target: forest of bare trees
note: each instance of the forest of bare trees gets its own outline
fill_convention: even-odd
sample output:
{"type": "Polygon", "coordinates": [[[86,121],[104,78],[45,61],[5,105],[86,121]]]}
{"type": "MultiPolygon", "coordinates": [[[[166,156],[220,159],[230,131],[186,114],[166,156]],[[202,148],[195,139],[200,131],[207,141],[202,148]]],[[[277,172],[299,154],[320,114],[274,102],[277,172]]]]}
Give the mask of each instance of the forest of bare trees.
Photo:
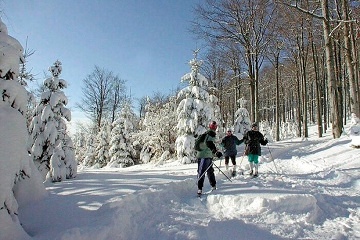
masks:
{"type": "Polygon", "coordinates": [[[346,119],[352,113],[360,116],[359,70],[359,15],[360,5],[359,1],[343,0],[320,0],[316,1],[302,0],[206,0],[204,4],[200,5],[195,9],[196,17],[192,23],[192,31],[197,38],[204,42],[203,48],[204,60],[204,74],[218,90],[218,95],[224,122],[232,121],[240,98],[250,99],[248,107],[252,121],[268,121],[276,126],[276,140],[279,140],[280,123],[293,122],[298,126],[298,136],[307,137],[309,124],[317,124],[319,138],[331,126],[333,137],[338,138],[342,134],[346,119]]]}

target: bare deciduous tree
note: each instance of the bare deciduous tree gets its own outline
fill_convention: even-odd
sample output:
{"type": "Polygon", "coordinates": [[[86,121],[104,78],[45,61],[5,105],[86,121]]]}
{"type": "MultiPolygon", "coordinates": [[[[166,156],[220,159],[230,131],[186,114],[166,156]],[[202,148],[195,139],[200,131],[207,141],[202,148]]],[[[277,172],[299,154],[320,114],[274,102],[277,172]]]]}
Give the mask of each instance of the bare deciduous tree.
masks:
{"type": "Polygon", "coordinates": [[[83,81],[83,85],[82,90],[83,96],[80,103],[77,104],[77,107],[85,113],[93,122],[95,126],[99,129],[104,118],[110,117],[110,119],[114,120],[116,111],[119,110],[120,102],[124,95],[124,81],[110,71],[96,66],[95,67],[94,71],[86,77],[83,81]]]}

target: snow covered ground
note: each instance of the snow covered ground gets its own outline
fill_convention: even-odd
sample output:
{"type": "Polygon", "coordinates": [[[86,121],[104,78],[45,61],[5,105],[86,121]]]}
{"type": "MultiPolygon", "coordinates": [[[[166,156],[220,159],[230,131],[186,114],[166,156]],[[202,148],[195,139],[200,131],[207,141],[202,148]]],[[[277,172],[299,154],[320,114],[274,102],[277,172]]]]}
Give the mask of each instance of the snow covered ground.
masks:
{"type": "MultiPolygon", "coordinates": [[[[296,139],[272,143],[264,147],[259,169],[260,177],[251,180],[248,175],[238,175],[230,182],[216,169],[217,184],[218,189],[200,199],[196,197],[196,164],[182,165],[176,162],[159,165],[153,164],[139,165],[123,169],[79,169],[77,178],[47,185],[49,196],[41,201],[20,207],[20,220],[27,233],[35,240],[59,239],[64,240],[89,240],[116,239],[133,240],[192,239],[299,239],[360,239],[360,149],[350,148],[351,139],[347,136],[335,140],[328,137],[323,138],[311,137],[306,140],[296,139]]],[[[247,168],[247,159],[238,154],[237,161],[243,168],[247,168]]],[[[224,162],[218,160],[214,163],[224,171],[224,162]]],[[[206,178],[204,190],[211,189],[206,178]]]]}

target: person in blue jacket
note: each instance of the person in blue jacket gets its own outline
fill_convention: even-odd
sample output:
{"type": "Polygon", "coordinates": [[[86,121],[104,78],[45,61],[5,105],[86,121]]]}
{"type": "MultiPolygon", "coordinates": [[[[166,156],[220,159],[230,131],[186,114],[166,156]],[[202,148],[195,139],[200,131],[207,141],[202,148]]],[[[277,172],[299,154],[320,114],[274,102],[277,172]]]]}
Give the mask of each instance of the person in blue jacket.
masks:
{"type": "Polygon", "coordinates": [[[227,130],[227,135],[222,139],[221,144],[221,145],[224,149],[225,165],[227,171],[229,167],[229,160],[230,158],[233,166],[232,172],[232,175],[235,175],[236,171],[236,157],[237,151],[236,146],[241,144],[243,141],[244,140],[239,140],[236,136],[232,134],[232,131],[229,127],[227,130]]]}

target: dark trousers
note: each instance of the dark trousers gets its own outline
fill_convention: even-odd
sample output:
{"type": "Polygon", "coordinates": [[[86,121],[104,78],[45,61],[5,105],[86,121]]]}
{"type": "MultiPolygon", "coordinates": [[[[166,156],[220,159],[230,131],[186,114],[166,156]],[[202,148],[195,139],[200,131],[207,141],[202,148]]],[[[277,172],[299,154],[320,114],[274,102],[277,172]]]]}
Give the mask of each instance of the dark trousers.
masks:
{"type": "Polygon", "coordinates": [[[204,173],[207,169],[207,175],[211,186],[214,187],[216,186],[216,182],[215,178],[214,169],[212,166],[212,159],[210,158],[202,158],[198,159],[198,171],[197,169],[198,175],[198,189],[200,189],[202,190],[204,183],[205,175],[204,173]],[[199,178],[201,176],[203,177],[199,178]],[[210,169],[209,167],[210,165],[210,169]]]}
{"type": "Polygon", "coordinates": [[[235,155],[231,155],[233,156],[225,156],[225,165],[228,165],[229,163],[229,158],[230,158],[233,165],[236,165],[236,159],[235,155]]]}

